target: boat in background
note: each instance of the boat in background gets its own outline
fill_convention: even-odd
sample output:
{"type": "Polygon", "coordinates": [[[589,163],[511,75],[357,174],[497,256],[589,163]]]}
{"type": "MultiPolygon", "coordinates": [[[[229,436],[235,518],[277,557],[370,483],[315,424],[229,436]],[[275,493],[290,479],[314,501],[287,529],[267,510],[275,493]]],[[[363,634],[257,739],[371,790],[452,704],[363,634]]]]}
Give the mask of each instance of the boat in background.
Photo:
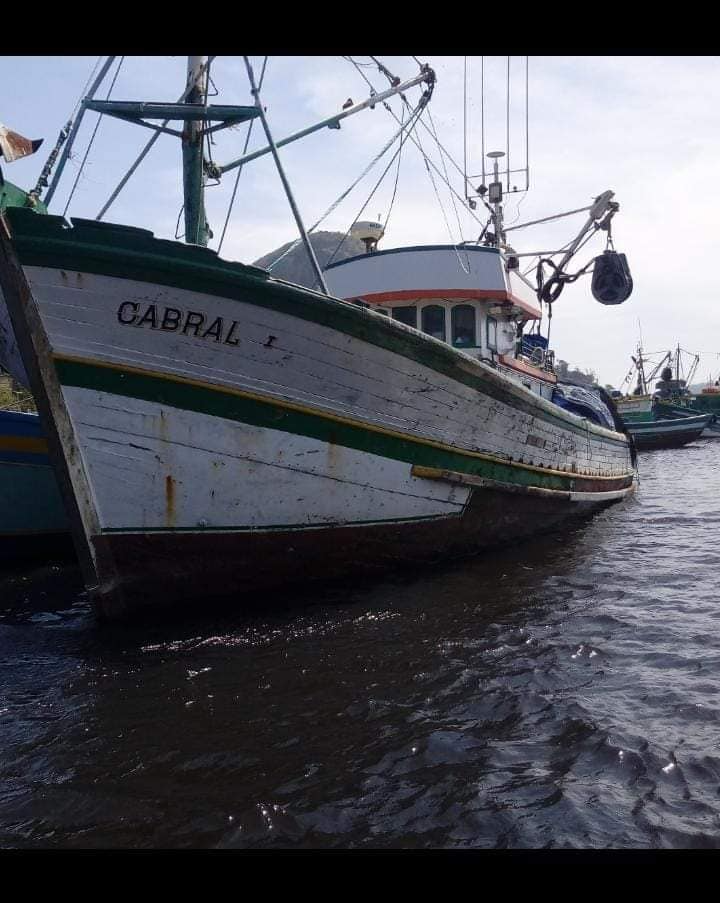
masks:
{"type": "Polygon", "coordinates": [[[686,381],[672,378],[672,371],[669,367],[662,370],[662,379],[657,385],[664,384],[665,390],[664,396],[659,392],[653,395],[648,392],[649,384],[667,359],[667,354],[648,376],[644,371],[649,359],[643,352],[642,347],[638,345],[636,355],[632,356],[633,368],[628,375],[626,382],[634,372],[638,375],[633,395],[624,396],[618,391],[614,400],[619,414],[639,450],[681,447],[704,436],[711,429],[715,419],[713,413],[699,413],[686,406],[677,405],[670,402],[670,398],[677,398],[686,381]]]}
{"type": "MultiPolygon", "coordinates": [[[[27,406],[12,398],[12,381],[27,387],[29,382],[19,351],[6,305],[0,302],[0,360],[7,375],[0,370],[0,387],[9,400],[7,405],[0,409],[0,560],[6,562],[18,559],[41,558],[69,552],[72,547],[69,524],[48,449],[46,438],[37,412],[12,409],[27,406]]],[[[28,208],[39,214],[46,213],[46,206],[4,178],[0,169],[0,213],[10,207],[28,208]]],[[[9,163],[36,151],[42,142],[28,140],[0,124],[0,157],[9,163]]],[[[26,402],[32,399],[28,392],[26,402]]]]}
{"type": "Polygon", "coordinates": [[[6,561],[21,558],[37,558],[68,551],[72,546],[67,517],[39,419],[37,414],[0,410],[0,560],[6,561]]]}
{"type": "Polygon", "coordinates": [[[682,447],[695,440],[701,438],[713,418],[712,414],[673,413],[671,410],[658,416],[658,407],[651,395],[642,397],[616,400],[616,405],[628,432],[632,437],[638,450],[682,447]]]}
{"type": "Polygon", "coordinates": [[[683,354],[687,355],[678,344],[674,356],[670,351],[661,363],[660,378],[655,384],[654,396],[658,403],[659,416],[666,417],[685,416],[689,414],[710,414],[711,418],[702,435],[703,438],[720,438],[720,389],[713,386],[704,388],[700,393],[694,393],[688,388],[699,363],[700,355],[691,354],[692,362],[685,378],[681,377],[682,368],[681,359],[683,354]],[[667,366],[662,365],[667,361],[667,366]]]}
{"type": "MultiPolygon", "coordinates": [[[[48,429],[88,587],[102,616],[117,619],[144,608],[222,595],[257,593],[314,580],[349,579],[403,565],[415,566],[511,542],[628,497],[635,485],[634,449],[611,411],[558,385],[550,368],[523,359],[519,326],[539,315],[503,233],[500,179],[489,186],[494,230],[486,245],[387,250],[321,273],[298,214],[296,221],[318,276],[319,292],[284,282],[255,267],[224,261],[206,246],[209,235],[203,203],[203,148],[213,120],[225,124],[259,119],[295,212],[249,59],[245,58],[255,106],[208,106],[208,58],[189,57],[185,101],[175,105],[86,100],[83,107],[125,119],[179,119],[183,124],[186,244],[157,239],[147,230],[9,208],[0,219],[0,285],[35,398],[48,429]],[[375,285],[388,303],[406,313],[387,317],[366,300],[375,285]],[[417,298],[422,300],[419,329],[402,319],[417,298]],[[326,275],[341,298],[326,290],[326,275]]],[[[615,252],[605,251],[593,275],[593,293],[604,303],[621,303],[632,289],[615,252]]],[[[607,191],[586,208],[589,220],[572,248],[588,233],[606,229],[618,206],[607,191]]],[[[435,73],[423,64],[417,77],[355,107],[377,106],[384,97],[421,85],[420,112],[431,96],[435,73]]],[[[562,266],[554,266],[553,301],[564,284],[562,266]]]]}

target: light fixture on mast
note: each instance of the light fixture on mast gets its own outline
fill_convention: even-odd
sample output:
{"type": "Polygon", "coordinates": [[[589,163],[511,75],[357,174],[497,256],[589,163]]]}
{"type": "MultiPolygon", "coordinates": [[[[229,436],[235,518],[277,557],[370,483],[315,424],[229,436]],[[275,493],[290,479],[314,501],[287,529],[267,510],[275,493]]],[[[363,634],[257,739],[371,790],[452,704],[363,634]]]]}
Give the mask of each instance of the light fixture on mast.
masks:
{"type": "Polygon", "coordinates": [[[493,162],[493,176],[494,180],[488,185],[488,201],[493,207],[492,217],[494,229],[494,237],[492,242],[496,247],[505,242],[505,237],[503,229],[503,213],[502,204],[503,194],[502,185],[499,175],[499,167],[498,160],[506,155],[501,151],[490,151],[487,155],[493,162]]]}

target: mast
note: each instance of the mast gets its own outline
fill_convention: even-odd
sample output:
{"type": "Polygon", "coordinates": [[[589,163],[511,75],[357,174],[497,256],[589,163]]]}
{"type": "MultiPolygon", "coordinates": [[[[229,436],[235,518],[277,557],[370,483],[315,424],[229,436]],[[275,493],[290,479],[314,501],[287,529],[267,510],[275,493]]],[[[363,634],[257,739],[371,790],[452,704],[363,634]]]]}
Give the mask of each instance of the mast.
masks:
{"type": "MultiPolygon", "coordinates": [[[[186,120],[182,134],[184,209],[185,231],[185,242],[207,246],[209,233],[204,204],[203,167],[204,118],[186,120]]],[[[186,103],[190,104],[207,105],[207,78],[208,56],[188,56],[186,92],[186,103]]]]}
{"type": "Polygon", "coordinates": [[[503,227],[503,211],[502,204],[503,194],[499,171],[498,160],[506,154],[501,151],[488,152],[487,156],[493,160],[493,180],[488,187],[488,201],[492,206],[492,218],[494,229],[494,235],[493,242],[494,246],[499,248],[501,244],[505,243],[505,235],[503,227]]]}

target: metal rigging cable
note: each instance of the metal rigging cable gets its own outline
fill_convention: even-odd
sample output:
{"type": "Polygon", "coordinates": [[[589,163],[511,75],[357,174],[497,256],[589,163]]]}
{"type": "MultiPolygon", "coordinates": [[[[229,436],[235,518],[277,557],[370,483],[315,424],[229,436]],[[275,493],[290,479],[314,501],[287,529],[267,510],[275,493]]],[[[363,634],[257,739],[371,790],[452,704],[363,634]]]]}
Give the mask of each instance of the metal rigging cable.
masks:
{"type": "MultiPolygon", "coordinates": [[[[103,115],[101,112],[99,115],[83,158],[64,208],[62,215],[64,217],[66,214],[75,192],[96,136],[103,115]]],[[[121,56],[116,71],[111,83],[105,99],[109,99],[124,61],[125,57],[121,56]]]]}
{"type": "MultiPolygon", "coordinates": [[[[386,215],[384,228],[386,229],[393,209],[398,187],[400,170],[402,157],[402,153],[405,137],[404,132],[400,139],[400,144],[394,185],[393,192],[388,210],[386,215]]],[[[403,109],[402,121],[404,124],[404,111],[403,109]]]]}
{"type": "MultiPolygon", "coordinates": [[[[466,201],[453,187],[440,171],[433,161],[428,159],[420,143],[420,139],[412,134],[408,134],[410,139],[418,149],[426,161],[440,178],[455,198],[465,205],[466,201]]],[[[437,144],[441,152],[445,154],[457,171],[463,176],[463,171],[452,156],[421,119],[419,123],[426,130],[437,144]]],[[[351,57],[343,57],[352,63],[370,88],[372,93],[377,93],[373,84],[361,70],[358,63],[351,57]]],[[[477,216],[471,207],[467,212],[474,218],[479,225],[484,226],[484,221],[477,216]]],[[[395,112],[390,108],[388,104],[384,103],[384,107],[396,121],[400,122],[395,112]]],[[[401,95],[402,102],[409,110],[409,102],[401,95]]]]}
{"type": "MultiPolygon", "coordinates": [[[[464,240],[462,227],[456,204],[452,195],[450,195],[458,227],[461,244],[464,240]]],[[[432,127],[432,131],[437,141],[437,135],[435,124],[432,117],[431,111],[428,108],[428,117],[432,127]]],[[[442,163],[446,178],[449,182],[449,177],[447,173],[447,169],[444,157],[441,152],[440,157],[442,163]]],[[[469,268],[465,271],[469,273],[469,268]]],[[[437,143],[439,147],[439,141],[437,143]]]]}
{"type": "MultiPolygon", "coordinates": [[[[359,211],[329,258],[326,265],[327,266],[333,261],[340,248],[347,238],[353,226],[358,220],[381,184],[396,158],[400,155],[403,146],[402,143],[393,155],[386,167],[359,211]]],[[[410,117],[405,125],[405,129],[410,133],[417,120],[421,115],[426,105],[421,98],[420,102],[413,112],[413,116],[410,117]]]]}
{"type": "MultiPolygon", "coordinates": [[[[467,267],[462,261],[456,247],[457,243],[453,241],[452,231],[434,179],[428,163],[429,158],[418,139],[417,144],[423,156],[426,169],[428,173],[446,225],[451,244],[455,247],[457,257],[461,267],[468,275],[470,271],[469,260],[466,261],[467,267]]],[[[430,127],[426,129],[434,140],[440,152],[440,160],[443,167],[445,184],[449,186],[449,178],[445,162],[444,149],[440,143],[430,109],[428,107],[428,116],[430,123],[430,127]]],[[[399,78],[395,76],[374,57],[373,58],[382,74],[393,84],[399,83],[399,78]]],[[[460,239],[462,244],[462,227],[452,192],[451,199],[458,226],[460,239]]],[[[407,106],[407,101],[401,94],[401,98],[407,106]]],[[[450,156],[446,151],[445,155],[450,156]]]]}
{"type": "MultiPolygon", "coordinates": [[[[217,251],[218,255],[219,254],[223,244],[229,221],[236,196],[240,177],[243,169],[242,163],[238,168],[238,170],[234,185],[230,202],[217,251]]],[[[243,151],[243,157],[247,151],[255,120],[251,119],[249,124],[243,151]]],[[[262,88],[263,82],[265,75],[268,58],[268,56],[265,56],[258,83],[258,91],[262,88]]]]}
{"type": "MultiPolygon", "coordinates": [[[[392,158],[389,165],[397,158],[402,150],[404,133],[413,127],[412,116],[407,123],[403,124],[398,132],[394,134],[353,183],[342,193],[316,222],[309,228],[308,233],[313,232],[337,207],[370,171],[397,139],[401,139],[399,151],[392,158]]],[[[266,268],[270,270],[289,254],[298,244],[301,239],[297,239],[275,260],[270,263],[266,268]]],[[[369,197],[362,209],[367,205],[370,199],[369,197]]],[[[347,232],[342,241],[347,237],[347,232]]]]}

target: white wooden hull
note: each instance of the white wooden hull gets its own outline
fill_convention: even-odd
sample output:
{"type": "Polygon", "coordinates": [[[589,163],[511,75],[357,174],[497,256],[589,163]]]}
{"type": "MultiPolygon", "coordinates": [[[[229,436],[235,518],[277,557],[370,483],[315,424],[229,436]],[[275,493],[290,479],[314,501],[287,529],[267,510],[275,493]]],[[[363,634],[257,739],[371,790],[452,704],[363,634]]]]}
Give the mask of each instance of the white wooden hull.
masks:
{"type": "MultiPolygon", "coordinates": [[[[347,574],[381,536],[398,542],[407,561],[445,550],[466,551],[527,533],[577,511],[594,508],[630,490],[634,471],[627,438],[551,405],[493,368],[388,319],[243,270],[230,298],[220,291],[163,282],[29,262],[17,267],[11,242],[5,241],[0,270],[25,358],[61,449],[64,487],[74,506],[75,531],[86,545],[86,580],[96,576],[99,595],[113,612],[124,609],[130,582],[142,598],[144,576],[157,568],[158,554],[170,557],[198,553],[201,535],[234,537],[227,554],[246,554],[238,538],[249,533],[257,574],[287,572],[272,558],[295,548],[285,536],[301,533],[345,538],[304,542],[307,575],[322,573],[324,556],[347,574]],[[483,511],[484,489],[448,480],[412,475],[414,465],[479,475],[490,485],[544,488],[550,496],[535,524],[536,503],[490,491],[483,511]],[[366,544],[346,539],[350,530],[366,544]],[[265,534],[283,538],[262,543],[265,534]]],[[[232,583],[237,570],[226,554],[224,572],[213,574],[216,586],[263,585],[263,580],[232,583]]],[[[189,577],[202,572],[202,563],[194,560],[189,577]]]]}

